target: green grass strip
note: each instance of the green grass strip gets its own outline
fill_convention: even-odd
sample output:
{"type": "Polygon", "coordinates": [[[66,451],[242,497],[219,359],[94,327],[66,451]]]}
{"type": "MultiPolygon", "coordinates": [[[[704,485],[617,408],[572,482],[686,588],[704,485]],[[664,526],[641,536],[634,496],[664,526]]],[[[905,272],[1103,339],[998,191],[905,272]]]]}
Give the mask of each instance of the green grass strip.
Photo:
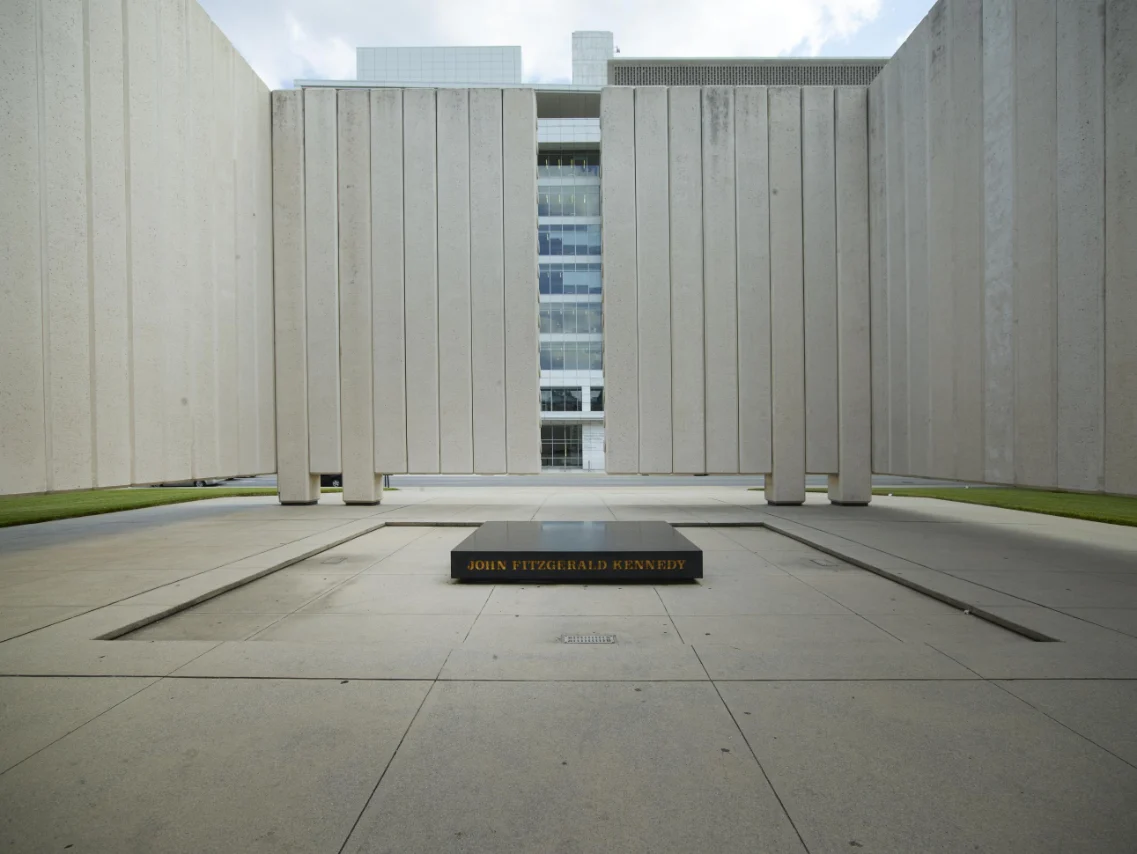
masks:
{"type": "MultiPolygon", "coordinates": [[[[0,527],[21,525],[195,501],[232,497],[277,496],[277,490],[273,488],[249,487],[181,487],[155,488],[140,489],[114,489],[61,493],[9,496],[0,496],[0,527]]],[[[342,488],[325,487],[321,491],[327,493],[340,493],[342,488]]]]}

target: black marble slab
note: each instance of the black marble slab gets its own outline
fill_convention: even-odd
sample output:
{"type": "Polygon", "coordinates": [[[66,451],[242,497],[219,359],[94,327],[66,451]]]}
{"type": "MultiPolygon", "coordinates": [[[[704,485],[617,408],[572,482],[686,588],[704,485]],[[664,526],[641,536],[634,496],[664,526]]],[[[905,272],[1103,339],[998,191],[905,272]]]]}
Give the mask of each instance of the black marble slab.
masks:
{"type": "Polygon", "coordinates": [[[486,522],[451,552],[451,577],[455,579],[485,581],[537,581],[570,582],[629,581],[655,582],[699,579],[703,577],[702,551],[666,522],[614,521],[568,522],[564,521],[486,522]]]}

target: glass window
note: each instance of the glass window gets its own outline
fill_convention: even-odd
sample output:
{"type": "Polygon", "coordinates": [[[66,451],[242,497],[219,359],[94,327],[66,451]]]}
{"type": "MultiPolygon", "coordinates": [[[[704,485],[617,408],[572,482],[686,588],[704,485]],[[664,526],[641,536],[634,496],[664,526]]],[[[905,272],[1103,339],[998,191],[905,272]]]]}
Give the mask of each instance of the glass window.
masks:
{"type": "Polygon", "coordinates": [[[582,424],[545,423],[541,427],[542,453],[542,466],[548,468],[583,468],[582,424]]]}
{"type": "Polygon", "coordinates": [[[583,410],[582,390],[578,388],[541,387],[541,410],[555,412],[578,412],[583,410]]]}
{"type": "Polygon", "coordinates": [[[603,395],[603,387],[592,387],[590,390],[590,408],[592,412],[603,412],[604,408],[603,395]]]}
{"type": "Polygon", "coordinates": [[[602,332],[602,308],[599,302],[565,302],[563,303],[542,303],[539,310],[540,332],[545,333],[594,334],[602,332]]]}
{"type": "Polygon", "coordinates": [[[601,341],[540,341],[540,366],[542,370],[602,370],[603,362],[603,346],[601,341]]]}

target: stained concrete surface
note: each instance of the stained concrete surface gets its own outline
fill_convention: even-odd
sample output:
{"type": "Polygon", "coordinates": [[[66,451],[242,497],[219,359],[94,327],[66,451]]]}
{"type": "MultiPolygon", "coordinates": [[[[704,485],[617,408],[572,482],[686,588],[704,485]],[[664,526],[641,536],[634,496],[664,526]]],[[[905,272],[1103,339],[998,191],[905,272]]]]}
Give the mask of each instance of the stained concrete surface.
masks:
{"type": "Polygon", "coordinates": [[[38,603],[3,607],[22,632],[0,644],[0,764],[0,840],[13,850],[166,851],[430,851],[635,850],[848,851],[1133,851],[1137,832],[1127,805],[1137,798],[1137,761],[1131,735],[1137,640],[1128,633],[1137,530],[936,502],[885,498],[868,508],[831,508],[815,496],[802,508],[766,508],[759,493],[718,488],[528,489],[409,489],[387,494],[380,507],[347,507],[330,495],[317,507],[281,508],[264,499],[225,500],[0,531],[0,591],[33,584],[38,603]],[[534,518],[643,518],[770,525],[684,529],[704,550],[709,577],[693,585],[459,586],[448,580],[448,553],[469,528],[391,527],[362,534],[385,520],[449,522],[534,518]],[[859,566],[859,562],[1060,639],[1037,644],[859,566]],[[1110,608],[1039,604],[1057,589],[1095,597],[1105,574],[1115,594],[1110,608]],[[102,607],[49,602],[55,578],[62,598],[81,590],[116,603],[102,607]],[[561,634],[613,631],[615,645],[565,645],[561,634]],[[148,571],[176,578],[141,591],[135,581],[148,571]],[[148,620],[121,640],[92,639],[148,620]]]}

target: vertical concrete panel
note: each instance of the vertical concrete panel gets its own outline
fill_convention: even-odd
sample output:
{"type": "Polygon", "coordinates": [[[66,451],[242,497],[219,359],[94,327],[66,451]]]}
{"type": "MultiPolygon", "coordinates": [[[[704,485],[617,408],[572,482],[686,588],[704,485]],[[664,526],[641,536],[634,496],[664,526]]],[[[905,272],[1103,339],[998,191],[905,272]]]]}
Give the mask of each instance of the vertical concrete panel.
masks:
{"type": "Polygon", "coordinates": [[[1015,197],[1014,294],[1016,391],[1015,398],[1015,483],[1033,486],[1056,485],[1056,350],[1055,273],[1056,215],[1056,19],[1055,0],[1017,4],[1015,32],[1015,197]]]}
{"type": "Polygon", "coordinates": [[[373,352],[375,448],[374,471],[387,474],[407,472],[407,402],[404,312],[404,267],[403,92],[396,89],[371,90],[371,176],[373,316],[373,352]]]}
{"type": "Polygon", "coordinates": [[[257,410],[257,337],[256,314],[257,306],[256,277],[256,163],[254,159],[256,124],[256,113],[253,98],[253,72],[238,58],[234,64],[234,99],[236,126],[235,180],[236,200],[236,279],[238,322],[237,350],[238,354],[239,423],[238,432],[239,445],[238,472],[247,473],[256,472],[258,431],[257,410]]]}
{"type": "Polygon", "coordinates": [[[663,87],[640,87],[635,90],[635,198],[637,250],[637,326],[639,377],[639,422],[640,426],[639,471],[643,473],[667,473],[672,470],[671,283],[670,277],[668,155],[667,139],[668,119],[667,89],[663,87]]]}
{"type": "Polygon", "coordinates": [[[1137,495],[1137,366],[1137,288],[1137,148],[1133,147],[1137,136],[1137,6],[1125,0],[1106,0],[1105,109],[1106,264],[1105,269],[1106,336],[1105,423],[1105,491],[1137,495]]]}
{"type": "Polygon", "coordinates": [[[838,460],[837,425],[837,290],[834,90],[829,87],[804,87],[802,91],[802,156],[806,400],[806,470],[815,473],[836,473],[838,460]]]}
{"type": "MultiPolygon", "coordinates": [[[[683,320],[671,327],[673,470],[678,473],[700,473],[706,471],[705,438],[705,400],[703,275],[701,91],[696,87],[672,87],[668,90],[669,108],[668,125],[671,316],[683,320]]],[[[612,223],[606,213],[604,238],[627,239],[621,224],[612,223]]],[[[609,380],[607,432],[611,449],[613,431],[611,386],[609,380]]],[[[609,180],[610,170],[608,158],[616,153],[605,147],[604,184],[609,180]]],[[[605,290],[613,279],[605,257],[605,290]]],[[[622,248],[611,257],[623,260],[622,248]]],[[[613,338],[609,334],[606,347],[613,346],[613,338]]],[[[615,471],[609,461],[608,470],[615,471]]]]}
{"type": "Polygon", "coordinates": [[[928,342],[929,324],[928,308],[927,155],[927,84],[928,22],[926,18],[898,55],[903,75],[902,88],[904,102],[906,259],[908,330],[908,387],[910,456],[908,474],[927,475],[930,469],[930,371],[928,342]]]}
{"type": "Polygon", "coordinates": [[[538,313],[536,139],[537,124],[535,91],[528,89],[512,89],[503,91],[503,152],[504,272],[506,361],[506,425],[508,470],[512,473],[534,474],[540,471],[539,386],[537,321],[538,313]]]}
{"type": "Polygon", "coordinates": [[[195,2],[190,8],[188,40],[189,95],[189,161],[192,176],[188,190],[189,218],[187,237],[190,241],[189,270],[194,298],[187,320],[194,344],[195,356],[191,363],[193,400],[192,425],[195,476],[211,476],[221,473],[218,414],[218,321],[214,271],[214,230],[219,227],[215,216],[217,171],[213,159],[214,117],[214,70],[213,25],[206,13],[195,2]]]}
{"type": "MultiPolygon", "coordinates": [[[[239,59],[221,31],[214,27],[213,166],[215,170],[213,215],[214,257],[214,283],[217,307],[217,386],[220,474],[233,474],[239,467],[239,390],[235,366],[238,355],[236,237],[234,224],[236,220],[235,157],[234,132],[236,113],[234,102],[234,65],[239,59]]],[[[331,176],[334,203],[334,167],[331,176]]],[[[333,123],[332,155],[334,159],[334,127],[333,123]]],[[[331,233],[334,254],[334,227],[331,233]]],[[[330,216],[334,225],[334,205],[330,216]]]]}
{"type": "Polygon", "coordinates": [[[305,260],[304,92],[299,89],[272,92],[273,241],[274,245],[274,323],[275,339],[277,471],[280,502],[286,504],[308,504],[319,499],[319,477],[310,474],[309,449],[307,346],[307,304],[305,292],[306,265],[305,260]]]}
{"type": "Polygon", "coordinates": [[[166,321],[160,275],[162,266],[158,224],[161,204],[155,189],[161,181],[162,161],[159,144],[158,117],[160,96],[159,39],[157,5],[146,0],[126,0],[127,101],[129,166],[128,179],[129,240],[132,346],[134,483],[151,483],[166,478],[164,420],[160,403],[164,398],[164,338],[166,321]]]}
{"type": "Polygon", "coordinates": [[[805,501],[805,375],[803,222],[801,89],[788,87],[773,87],[768,90],[769,112],[771,289],[772,439],[772,475],[766,479],[765,498],[771,504],[799,504],[805,501]]]}
{"type": "Polygon", "coordinates": [[[953,56],[951,51],[952,5],[946,0],[940,0],[929,13],[927,68],[928,105],[927,241],[928,263],[928,311],[930,319],[928,330],[930,412],[930,457],[928,474],[938,478],[953,478],[955,465],[954,394],[954,294],[952,276],[954,249],[953,241],[954,159],[953,143],[952,84],[953,56]]]}
{"type": "Polygon", "coordinates": [[[438,234],[440,457],[441,471],[449,473],[473,473],[471,324],[470,146],[468,89],[440,89],[437,94],[438,148],[438,234]]]}
{"type": "Polygon", "coordinates": [[[1056,316],[1057,328],[1057,484],[1065,488],[1100,491],[1104,482],[1104,339],[1105,213],[1104,0],[1085,0],[1081,2],[1057,4],[1057,282],[1056,316]]]}
{"type": "Polygon", "coordinates": [[[339,358],[337,240],[336,89],[304,89],[305,155],[305,214],[308,375],[308,399],[312,472],[337,473],[341,471],[339,374],[339,358]]]}
{"type": "Polygon", "coordinates": [[[404,90],[404,227],[406,369],[407,373],[407,432],[408,470],[413,473],[439,472],[439,398],[436,138],[435,90],[404,90]]]}
{"type": "Polygon", "coordinates": [[[382,479],[374,472],[374,437],[372,293],[370,135],[370,98],[367,90],[339,90],[337,116],[338,230],[339,274],[341,435],[343,486],[343,501],[350,504],[376,504],[382,499],[382,479]]]}
{"type": "Polygon", "coordinates": [[[869,213],[868,90],[844,86],[836,92],[835,148],[837,292],[839,397],[838,406],[839,437],[838,474],[829,479],[829,495],[831,502],[843,504],[865,504],[871,500],[871,417],[870,278],[869,213]]]}
{"type": "Polygon", "coordinates": [[[272,185],[271,99],[269,89],[254,75],[253,80],[254,111],[256,116],[254,153],[256,178],[255,280],[256,298],[257,418],[258,428],[256,474],[275,470],[276,450],[275,444],[274,322],[273,312],[272,185]]]}
{"type": "MultiPolygon", "coordinates": [[[[954,400],[955,477],[967,480],[981,480],[984,475],[983,347],[984,343],[984,242],[983,223],[984,197],[982,0],[951,0],[952,103],[954,170],[951,238],[953,247],[952,277],[954,284],[954,400]]],[[[939,322],[933,314],[932,323],[939,322]]]]}
{"type": "Polygon", "coordinates": [[[43,201],[43,242],[45,310],[45,335],[44,362],[47,375],[48,463],[48,489],[66,490],[93,486],[90,311],[90,286],[88,260],[88,202],[86,132],[85,34],[82,6],[63,0],[44,0],[41,6],[42,71],[41,98],[43,201]]]}
{"type": "Polygon", "coordinates": [[[0,373],[0,494],[44,491],[47,487],[45,434],[41,241],[41,205],[39,107],[36,0],[17,0],[0,4],[0,116],[0,188],[0,290],[0,357],[5,367],[0,373]]]}
{"type": "MultiPolygon", "coordinates": [[[[636,187],[634,89],[622,87],[605,87],[601,94],[601,126],[603,177],[601,185],[603,218],[603,303],[605,334],[604,372],[605,378],[605,422],[606,468],[609,473],[636,473],[639,465],[639,416],[638,385],[636,187]]],[[[677,457],[687,436],[677,434],[675,438],[677,457]]],[[[676,461],[676,471],[683,470],[676,461]]]]}
{"type": "Polygon", "coordinates": [[[909,394],[907,248],[905,151],[906,143],[905,124],[908,118],[902,96],[905,65],[895,56],[885,68],[883,95],[886,127],[886,143],[885,164],[887,188],[887,297],[888,344],[889,454],[888,466],[881,473],[907,474],[911,472],[909,464],[909,394]]]}
{"type": "Polygon", "coordinates": [[[500,474],[507,472],[505,408],[505,328],[502,124],[502,91],[497,89],[471,89],[470,94],[470,193],[471,335],[474,471],[483,474],[500,474]]]}
{"type": "Polygon", "coordinates": [[[889,402],[888,315],[888,283],[887,279],[888,247],[888,192],[886,162],[886,113],[884,79],[893,73],[887,66],[868,89],[869,153],[870,280],[872,387],[872,466],[874,471],[888,471],[890,457],[889,438],[890,416],[889,402]]]}
{"type": "MultiPolygon", "coordinates": [[[[165,434],[164,478],[174,480],[191,476],[193,469],[193,425],[191,412],[190,332],[185,320],[192,302],[186,237],[189,190],[187,133],[189,101],[187,85],[187,17],[185,0],[160,0],[160,27],[159,67],[161,99],[159,105],[159,142],[162,159],[159,184],[151,189],[159,194],[160,285],[162,294],[163,356],[163,392],[160,402],[165,434]]],[[[215,54],[223,45],[225,55],[231,56],[234,51],[218,30],[215,35],[215,54]]],[[[235,458],[228,460],[234,465],[224,467],[224,474],[236,474],[235,458]]],[[[233,231],[233,218],[226,219],[229,234],[233,231]]]]}
{"type": "Polygon", "coordinates": [[[123,25],[121,4],[88,4],[88,73],[90,176],[92,318],[95,486],[129,485],[131,479],[129,305],[127,283],[123,25]]]}
{"type": "Polygon", "coordinates": [[[1013,282],[1014,278],[1015,148],[1015,0],[986,0],[983,4],[983,87],[984,193],[983,197],[984,265],[983,429],[984,433],[984,480],[1000,483],[1014,483],[1015,391],[1013,282]]]}
{"type": "Polygon", "coordinates": [[[708,87],[703,90],[703,152],[704,326],[707,376],[710,380],[706,385],[706,457],[708,473],[735,473],[739,472],[738,406],[737,281],[733,88],[708,87]]]}
{"type": "Polygon", "coordinates": [[[749,474],[770,472],[771,463],[770,282],[769,146],[767,94],[766,87],[740,87],[735,90],[735,127],[738,312],[739,382],[739,438],[740,472],[749,474]]]}

